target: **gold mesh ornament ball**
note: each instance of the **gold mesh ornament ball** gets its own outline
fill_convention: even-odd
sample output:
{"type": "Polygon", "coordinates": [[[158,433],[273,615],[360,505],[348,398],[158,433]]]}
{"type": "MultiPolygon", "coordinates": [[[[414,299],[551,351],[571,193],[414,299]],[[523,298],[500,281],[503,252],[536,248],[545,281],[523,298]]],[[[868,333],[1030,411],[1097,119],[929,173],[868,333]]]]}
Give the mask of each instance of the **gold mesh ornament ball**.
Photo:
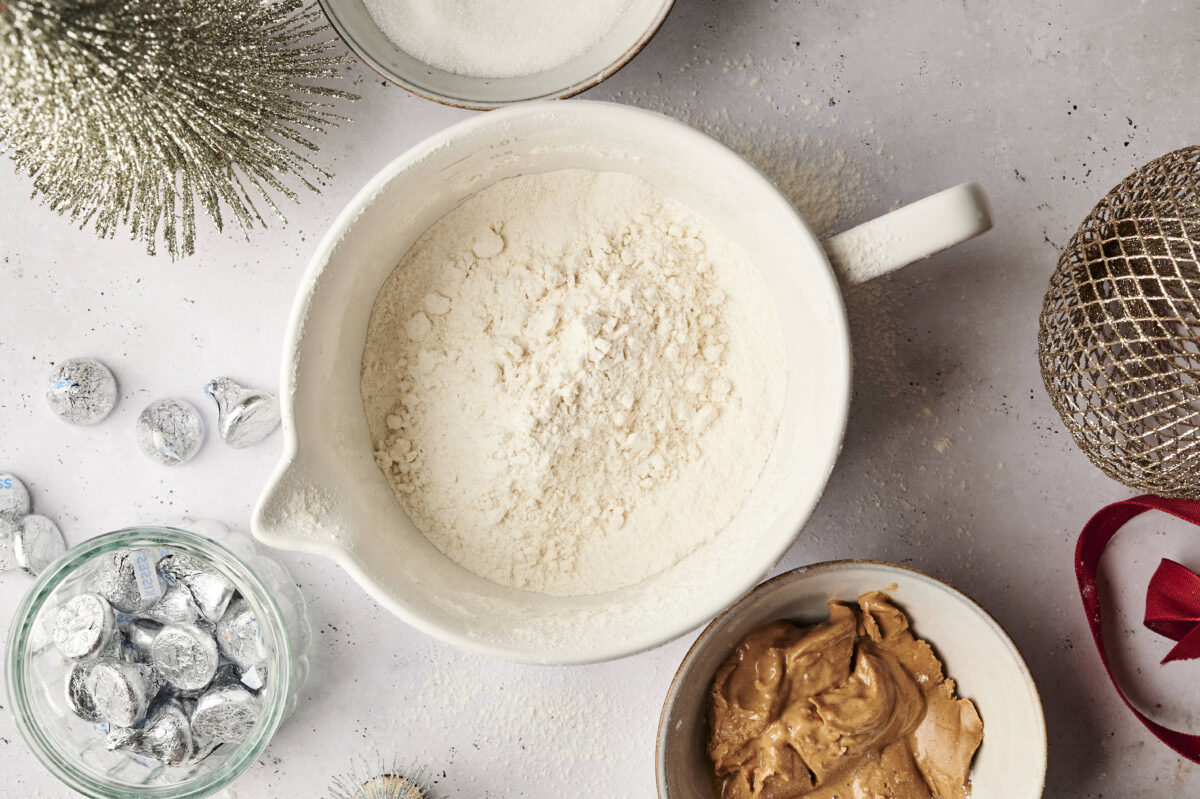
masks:
{"type": "Polygon", "coordinates": [[[1069,242],[1052,277],[1040,316],[1039,353],[1042,375],[1049,396],[1077,444],[1109,476],[1139,490],[1170,497],[1200,498],[1200,187],[1200,146],[1170,152],[1133,172],[1096,205],[1069,242]]]}

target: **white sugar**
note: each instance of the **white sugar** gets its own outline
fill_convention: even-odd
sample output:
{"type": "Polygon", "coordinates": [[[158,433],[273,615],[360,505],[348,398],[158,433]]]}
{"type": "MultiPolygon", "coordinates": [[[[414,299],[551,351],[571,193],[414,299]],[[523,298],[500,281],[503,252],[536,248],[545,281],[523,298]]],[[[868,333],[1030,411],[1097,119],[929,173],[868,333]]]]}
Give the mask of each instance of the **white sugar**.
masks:
{"type": "Polygon", "coordinates": [[[565,64],[597,44],[614,27],[631,0],[442,0],[364,0],[365,6],[382,31],[401,49],[431,66],[467,76],[500,78],[534,74],[565,64]]]}

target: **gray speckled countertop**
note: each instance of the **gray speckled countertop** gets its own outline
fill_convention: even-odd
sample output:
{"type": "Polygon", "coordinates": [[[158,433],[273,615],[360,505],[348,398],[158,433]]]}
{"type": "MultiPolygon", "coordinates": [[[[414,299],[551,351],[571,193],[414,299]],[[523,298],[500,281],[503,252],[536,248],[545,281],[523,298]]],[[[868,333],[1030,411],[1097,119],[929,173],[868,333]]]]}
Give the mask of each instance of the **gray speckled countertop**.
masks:
{"type": "MultiPolygon", "coordinates": [[[[1060,247],[1094,202],[1138,163],[1200,138],[1195,2],[911,0],[903,3],[818,0],[680,0],[661,32],[629,66],[586,96],[654,107],[685,117],[751,154],[825,228],[844,226],[963,180],[979,180],[991,195],[997,228],[982,238],[868,285],[849,296],[857,363],[855,394],[845,451],[815,516],[778,570],[829,558],[866,557],[909,563],[956,584],[995,614],[1022,650],[1042,691],[1051,745],[1047,797],[1200,796],[1200,770],[1174,756],[1139,727],[1107,683],[1084,623],[1071,571],[1074,538],[1092,510],[1133,493],[1102,476],[1073,446],[1043,394],[1035,356],[1037,311],[1060,247]]],[[[242,236],[205,232],[197,257],[173,265],[123,241],[101,243],[29,200],[29,181],[0,168],[0,464],[27,481],[39,510],[59,520],[70,542],[136,522],[199,514],[243,526],[280,449],[280,437],[240,452],[211,439],[196,461],[175,471],[154,466],[135,450],[132,422],[145,402],[168,394],[189,398],[213,418],[202,385],[221,373],[267,387],[276,381],[281,338],[295,286],[314,245],[341,207],[373,173],[416,141],[469,114],[412,97],[355,63],[346,74],[364,100],[351,108],[355,120],[323,140],[321,157],[337,173],[320,195],[287,210],[290,224],[242,236]],[[112,418],[93,428],[68,428],[51,417],[39,392],[52,362],[76,355],[97,355],[117,372],[123,398],[112,418]]],[[[424,759],[437,769],[435,797],[651,797],[654,731],[662,695],[693,635],[636,658],[569,670],[522,667],[461,655],[392,619],[325,559],[285,555],[312,604],[314,673],[295,715],[263,757],[225,795],[248,797],[315,796],[356,754],[378,750],[424,759]]],[[[1119,605],[1117,659],[1124,674],[1139,674],[1138,700],[1169,722],[1194,727],[1200,692],[1194,662],[1157,666],[1168,645],[1140,627],[1140,595],[1160,555],[1200,566],[1200,537],[1181,525],[1150,517],[1134,525],[1112,548],[1108,581],[1119,605]]],[[[1,797],[66,795],[33,759],[17,733],[5,699],[0,718],[1,797]]],[[[29,582],[17,575],[1,575],[0,609],[3,624],[29,582]]]]}

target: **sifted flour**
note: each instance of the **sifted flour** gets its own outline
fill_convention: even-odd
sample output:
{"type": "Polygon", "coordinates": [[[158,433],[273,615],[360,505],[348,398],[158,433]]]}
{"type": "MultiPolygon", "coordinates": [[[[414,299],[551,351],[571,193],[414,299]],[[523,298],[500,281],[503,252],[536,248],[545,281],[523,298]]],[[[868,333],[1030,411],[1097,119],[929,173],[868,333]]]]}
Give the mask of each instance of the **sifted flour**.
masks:
{"type": "Polygon", "coordinates": [[[570,170],[507,179],[477,194],[435,224],[409,251],[378,293],[369,326],[361,388],[378,461],[411,519],[441,551],[470,570],[499,583],[559,595],[593,594],[632,584],[671,566],[718,532],[742,505],[771,451],[780,417],[786,380],[781,327],[764,282],[739,249],[708,221],[631,175],[570,170]]]}

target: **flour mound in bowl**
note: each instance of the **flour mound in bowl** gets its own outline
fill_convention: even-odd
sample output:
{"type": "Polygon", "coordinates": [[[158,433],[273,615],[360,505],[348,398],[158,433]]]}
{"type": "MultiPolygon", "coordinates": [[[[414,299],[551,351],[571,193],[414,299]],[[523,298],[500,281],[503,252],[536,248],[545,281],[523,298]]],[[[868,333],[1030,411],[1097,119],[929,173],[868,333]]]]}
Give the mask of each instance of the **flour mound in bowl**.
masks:
{"type": "Polygon", "coordinates": [[[361,390],[378,462],[410,519],[439,550],[467,569],[500,584],[557,595],[595,594],[631,585],[670,567],[718,533],[739,510],[762,470],[776,437],[787,382],[782,330],[765,282],[741,250],[712,223],[638,178],[620,173],[566,170],[506,179],[473,196],[433,225],[413,246],[385,282],[373,306],[363,359],[361,390]]]}

